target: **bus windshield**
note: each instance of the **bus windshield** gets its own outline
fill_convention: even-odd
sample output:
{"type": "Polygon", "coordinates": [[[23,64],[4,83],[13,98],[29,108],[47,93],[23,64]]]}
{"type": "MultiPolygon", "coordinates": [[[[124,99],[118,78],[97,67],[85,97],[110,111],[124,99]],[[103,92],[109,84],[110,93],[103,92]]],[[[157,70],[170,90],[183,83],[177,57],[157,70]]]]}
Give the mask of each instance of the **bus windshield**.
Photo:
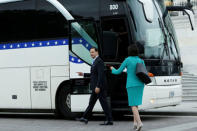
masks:
{"type": "MultiPolygon", "coordinates": [[[[145,13],[143,10],[143,5],[139,1],[129,0],[127,0],[128,4],[134,17],[134,19],[136,26],[137,31],[136,32],[136,40],[138,41],[142,41],[141,43],[144,45],[138,45],[139,47],[140,55],[145,59],[165,59],[165,56],[163,56],[164,46],[165,38],[161,28],[161,26],[159,22],[159,15],[156,9],[157,8],[153,8],[153,20],[154,21],[150,22],[147,20],[146,19],[145,13]],[[142,11],[139,11],[140,10],[142,11]]],[[[166,54],[165,52],[164,54],[166,54]]]]}
{"type": "Polygon", "coordinates": [[[149,22],[146,18],[146,14],[144,9],[143,8],[143,4],[138,1],[128,0],[127,1],[129,7],[134,18],[135,26],[136,26],[135,37],[137,41],[141,41],[140,43],[141,45],[138,44],[139,51],[140,57],[141,57],[145,60],[146,64],[148,70],[154,74],[159,76],[172,75],[179,75],[180,69],[180,68],[177,64],[179,56],[177,47],[175,34],[171,30],[173,29],[171,21],[168,20],[167,22],[163,20],[162,16],[162,12],[158,2],[157,1],[153,1],[153,20],[149,22]]]}

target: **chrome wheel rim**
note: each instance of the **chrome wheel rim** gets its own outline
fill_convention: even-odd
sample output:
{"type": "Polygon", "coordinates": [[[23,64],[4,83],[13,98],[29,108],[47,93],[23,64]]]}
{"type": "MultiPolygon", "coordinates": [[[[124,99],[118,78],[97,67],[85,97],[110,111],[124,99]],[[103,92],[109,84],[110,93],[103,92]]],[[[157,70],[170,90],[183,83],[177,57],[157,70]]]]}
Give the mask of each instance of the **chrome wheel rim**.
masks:
{"type": "Polygon", "coordinates": [[[67,105],[70,110],[71,108],[71,96],[72,95],[68,94],[66,100],[66,105],[67,105]]]}

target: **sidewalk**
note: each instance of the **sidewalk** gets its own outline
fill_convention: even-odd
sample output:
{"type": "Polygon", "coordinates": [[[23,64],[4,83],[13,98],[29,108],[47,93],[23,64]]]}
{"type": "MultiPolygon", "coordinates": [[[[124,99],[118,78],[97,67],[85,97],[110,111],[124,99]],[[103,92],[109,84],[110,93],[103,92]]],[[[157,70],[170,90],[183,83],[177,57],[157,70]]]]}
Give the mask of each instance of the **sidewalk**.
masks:
{"type": "Polygon", "coordinates": [[[180,105],[167,107],[159,108],[155,109],[151,109],[144,111],[143,111],[139,114],[146,115],[173,115],[171,116],[175,115],[179,115],[182,116],[182,115],[186,116],[184,115],[189,116],[197,116],[197,102],[182,102],[180,105]]]}

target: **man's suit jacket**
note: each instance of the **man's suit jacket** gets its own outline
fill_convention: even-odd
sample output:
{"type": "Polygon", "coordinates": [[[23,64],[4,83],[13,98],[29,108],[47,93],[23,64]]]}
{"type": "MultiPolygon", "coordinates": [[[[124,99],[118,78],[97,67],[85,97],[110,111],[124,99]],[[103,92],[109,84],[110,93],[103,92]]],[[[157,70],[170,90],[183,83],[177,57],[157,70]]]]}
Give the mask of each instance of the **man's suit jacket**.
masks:
{"type": "Polygon", "coordinates": [[[105,84],[106,86],[105,82],[104,67],[104,63],[102,59],[98,56],[95,60],[92,66],[91,65],[91,69],[90,73],[84,73],[84,77],[90,77],[91,81],[90,79],[90,86],[91,90],[93,90],[94,91],[96,87],[100,88],[101,90],[105,89],[105,84]]]}

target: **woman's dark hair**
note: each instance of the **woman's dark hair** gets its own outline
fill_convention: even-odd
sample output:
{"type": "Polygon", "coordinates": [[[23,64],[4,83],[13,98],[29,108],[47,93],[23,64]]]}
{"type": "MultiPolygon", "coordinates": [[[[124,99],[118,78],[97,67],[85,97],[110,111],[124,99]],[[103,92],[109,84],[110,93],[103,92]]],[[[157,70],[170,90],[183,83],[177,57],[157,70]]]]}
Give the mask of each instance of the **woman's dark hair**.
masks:
{"type": "Polygon", "coordinates": [[[128,51],[128,56],[138,56],[139,54],[138,47],[135,45],[139,42],[136,42],[132,43],[130,46],[129,44],[128,51]]]}

